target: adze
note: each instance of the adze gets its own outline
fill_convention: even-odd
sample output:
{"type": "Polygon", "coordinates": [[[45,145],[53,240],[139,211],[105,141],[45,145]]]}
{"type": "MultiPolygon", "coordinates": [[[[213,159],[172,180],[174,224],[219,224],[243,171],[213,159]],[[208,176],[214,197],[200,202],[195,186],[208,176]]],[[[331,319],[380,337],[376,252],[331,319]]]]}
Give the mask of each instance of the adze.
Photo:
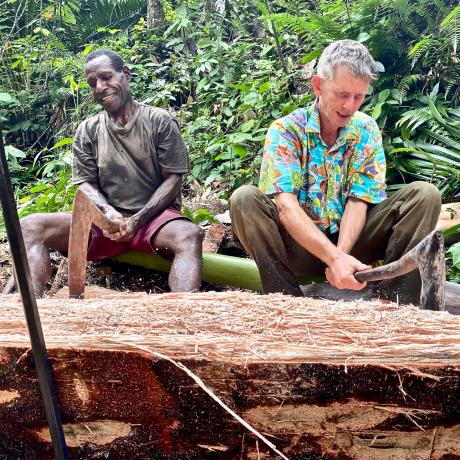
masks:
{"type": "Polygon", "coordinates": [[[118,226],[111,221],[106,216],[80,187],[76,193],[73,205],[69,243],[68,257],[68,276],[69,298],[83,298],[86,278],[86,264],[89,236],[92,224],[94,224],[101,229],[109,231],[111,233],[118,231],[118,226]]]}
{"type": "Polygon", "coordinates": [[[389,279],[406,274],[418,268],[422,282],[420,297],[420,308],[425,309],[443,311],[445,310],[445,298],[446,276],[444,250],[444,238],[441,231],[433,231],[407,253],[398,260],[382,266],[367,270],[354,273],[356,279],[361,282],[374,281],[389,279]]]}

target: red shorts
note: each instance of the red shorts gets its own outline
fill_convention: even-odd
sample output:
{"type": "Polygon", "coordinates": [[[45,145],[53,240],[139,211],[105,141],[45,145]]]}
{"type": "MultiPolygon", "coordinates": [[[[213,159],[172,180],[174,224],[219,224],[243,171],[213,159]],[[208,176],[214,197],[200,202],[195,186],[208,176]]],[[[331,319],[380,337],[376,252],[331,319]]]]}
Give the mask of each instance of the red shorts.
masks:
{"type": "Polygon", "coordinates": [[[151,239],[164,225],[173,220],[180,219],[188,219],[182,215],[179,211],[173,208],[169,208],[145,224],[134,236],[130,242],[125,243],[114,241],[104,236],[101,229],[93,225],[91,229],[91,239],[88,250],[87,257],[90,261],[113,257],[122,253],[132,250],[147,253],[156,253],[151,244],[151,239]]]}

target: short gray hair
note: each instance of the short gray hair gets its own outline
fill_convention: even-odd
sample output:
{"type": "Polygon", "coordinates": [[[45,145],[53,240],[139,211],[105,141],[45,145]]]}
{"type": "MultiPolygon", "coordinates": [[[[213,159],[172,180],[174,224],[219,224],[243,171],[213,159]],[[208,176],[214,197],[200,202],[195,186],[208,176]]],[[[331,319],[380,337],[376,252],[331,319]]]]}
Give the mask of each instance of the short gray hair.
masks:
{"type": "Polygon", "coordinates": [[[321,79],[329,80],[333,78],[335,69],[339,66],[343,66],[356,77],[371,81],[375,79],[378,71],[377,65],[367,49],[362,43],[352,40],[345,39],[333,42],[325,48],[319,59],[317,69],[317,73],[321,79]]]}

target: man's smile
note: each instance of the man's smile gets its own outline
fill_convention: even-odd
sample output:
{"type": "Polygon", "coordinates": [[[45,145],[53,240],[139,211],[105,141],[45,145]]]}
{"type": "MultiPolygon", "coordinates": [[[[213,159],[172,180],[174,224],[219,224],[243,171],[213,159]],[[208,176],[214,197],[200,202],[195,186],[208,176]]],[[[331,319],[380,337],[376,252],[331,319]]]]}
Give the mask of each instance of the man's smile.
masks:
{"type": "Polygon", "coordinates": [[[114,93],[110,93],[112,94],[108,94],[100,98],[99,97],[100,102],[104,104],[108,103],[114,99],[115,95],[114,93]]]}

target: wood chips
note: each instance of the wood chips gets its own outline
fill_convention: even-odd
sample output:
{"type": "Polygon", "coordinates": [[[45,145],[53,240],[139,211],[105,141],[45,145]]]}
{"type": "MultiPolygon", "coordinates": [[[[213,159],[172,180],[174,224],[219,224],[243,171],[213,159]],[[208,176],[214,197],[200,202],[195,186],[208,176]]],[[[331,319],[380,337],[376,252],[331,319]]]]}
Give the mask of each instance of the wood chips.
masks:
{"type": "MultiPolygon", "coordinates": [[[[460,364],[460,317],[444,312],[423,311],[415,307],[364,301],[330,301],[307,298],[295,298],[278,294],[264,296],[245,292],[232,291],[223,293],[161,294],[116,293],[85,300],[74,300],[54,298],[43,299],[38,302],[47,348],[76,347],[107,349],[129,349],[133,347],[147,347],[175,359],[191,358],[239,363],[268,362],[288,362],[375,363],[385,365],[393,363],[436,363],[450,365],[460,364]]],[[[30,346],[22,305],[18,296],[2,296],[0,300],[0,346],[30,346]]]]}

